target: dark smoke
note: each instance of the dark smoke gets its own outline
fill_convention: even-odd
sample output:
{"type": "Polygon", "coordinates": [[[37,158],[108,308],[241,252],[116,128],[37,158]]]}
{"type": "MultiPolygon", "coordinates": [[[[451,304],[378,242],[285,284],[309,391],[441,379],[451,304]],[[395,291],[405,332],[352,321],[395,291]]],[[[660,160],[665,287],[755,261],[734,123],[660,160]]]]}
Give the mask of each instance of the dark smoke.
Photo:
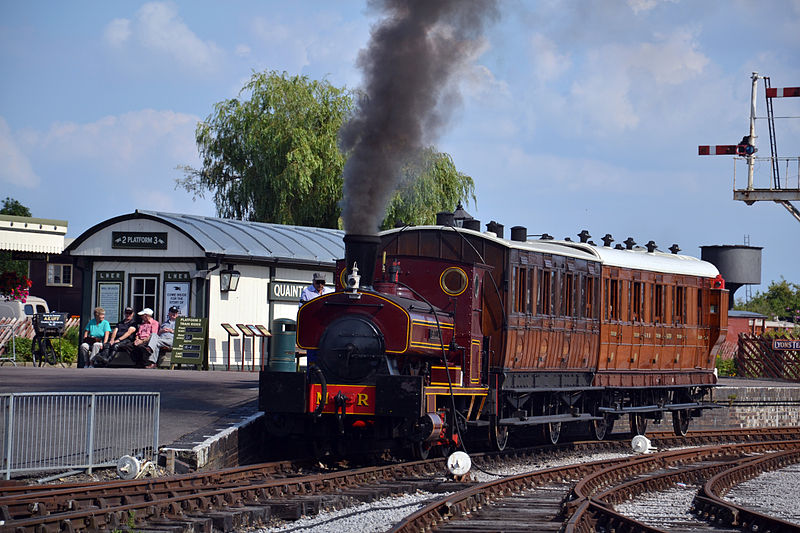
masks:
{"type": "Polygon", "coordinates": [[[386,206],[399,180],[401,168],[436,138],[445,126],[453,108],[460,101],[455,86],[456,78],[477,46],[484,24],[496,16],[495,2],[488,0],[374,0],[369,4],[386,15],[373,30],[368,48],[360,53],[358,63],[365,76],[364,97],[359,104],[358,114],[341,130],[342,149],[351,152],[344,169],[344,195],[343,214],[344,228],[347,233],[370,234],[377,230],[383,218],[386,206]]]}

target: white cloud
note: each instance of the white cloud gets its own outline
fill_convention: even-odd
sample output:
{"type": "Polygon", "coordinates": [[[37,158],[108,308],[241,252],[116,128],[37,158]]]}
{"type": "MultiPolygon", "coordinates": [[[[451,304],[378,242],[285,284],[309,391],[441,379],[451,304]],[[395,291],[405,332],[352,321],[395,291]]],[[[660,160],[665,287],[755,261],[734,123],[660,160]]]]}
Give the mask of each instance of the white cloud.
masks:
{"type": "Polygon", "coordinates": [[[534,76],[541,81],[552,81],[559,77],[571,67],[571,60],[569,54],[560,54],[557,46],[555,42],[540,33],[535,33],[530,39],[533,60],[534,76]]]}
{"type": "Polygon", "coordinates": [[[0,117],[0,181],[28,188],[34,188],[39,184],[40,179],[33,170],[31,164],[26,155],[22,152],[13,136],[7,123],[3,117],[0,117]]]}
{"type": "Polygon", "coordinates": [[[659,42],[651,43],[643,43],[628,55],[627,63],[629,69],[640,69],[649,73],[657,84],[678,84],[683,83],[699,75],[709,63],[709,58],[697,50],[698,46],[693,33],[684,29],[679,29],[669,36],[657,36],[659,42]]]}
{"type": "Polygon", "coordinates": [[[118,18],[111,21],[106,27],[104,31],[104,37],[108,43],[114,46],[119,46],[126,42],[131,36],[130,19],[118,18]]]}
{"type": "Polygon", "coordinates": [[[134,42],[158,56],[167,58],[171,61],[191,70],[205,73],[214,71],[221,65],[223,53],[214,42],[202,40],[188,27],[178,14],[176,7],[172,3],[150,2],[143,5],[136,14],[133,21],[122,18],[114,19],[105,27],[104,34],[106,41],[117,47],[134,42]]]}
{"type": "Polygon", "coordinates": [[[649,11],[653,9],[657,4],[657,0],[628,0],[627,2],[630,8],[637,14],[642,11],[649,11]]]}
{"type": "Polygon", "coordinates": [[[250,47],[248,45],[244,44],[240,44],[236,46],[235,50],[235,54],[239,57],[247,57],[251,55],[252,51],[250,47]]]}

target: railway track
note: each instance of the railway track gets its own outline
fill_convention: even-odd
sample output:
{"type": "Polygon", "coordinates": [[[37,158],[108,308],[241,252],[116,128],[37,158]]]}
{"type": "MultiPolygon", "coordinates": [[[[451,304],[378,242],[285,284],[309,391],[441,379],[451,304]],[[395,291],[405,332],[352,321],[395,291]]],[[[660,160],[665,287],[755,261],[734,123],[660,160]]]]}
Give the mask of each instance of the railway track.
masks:
{"type": "MultiPolygon", "coordinates": [[[[721,498],[733,485],[763,472],[800,461],[800,440],[796,440],[796,430],[778,432],[777,440],[769,440],[765,432],[753,435],[761,441],[687,448],[652,454],[548,469],[500,479],[473,486],[427,506],[408,517],[395,527],[391,532],[434,531],[446,532],[503,531],[564,531],[570,533],[602,531],[646,532],[691,530],[728,531],[800,531],[799,526],[727,502],[721,498]],[[692,508],[697,516],[650,525],[616,511],[613,506],[645,493],[659,491],[679,485],[686,486],[699,482],[703,489],[694,500],[692,508]]],[[[711,440],[725,440],[725,432],[710,432],[686,440],[681,444],[694,445],[711,440]]],[[[727,435],[736,440],[745,440],[746,431],[727,435]]],[[[672,442],[672,438],[663,438],[661,444],[672,442]]]]}
{"type": "MultiPolygon", "coordinates": [[[[310,465],[286,462],[268,463],[211,472],[131,481],[35,486],[8,486],[0,488],[0,530],[4,532],[94,531],[133,528],[150,531],[228,531],[251,525],[255,526],[276,518],[291,520],[327,509],[345,507],[395,494],[404,494],[422,490],[433,493],[456,492],[434,504],[427,519],[419,512],[399,526],[397,531],[410,531],[422,524],[441,524],[442,517],[462,515],[501,497],[530,498],[537,502],[550,502],[535,508],[543,525],[549,512],[554,517],[563,512],[561,502],[575,481],[593,476],[613,463],[606,461],[569,466],[497,480],[488,484],[456,483],[443,477],[444,459],[429,460],[326,472],[312,471],[310,465]],[[537,492],[528,497],[524,491],[533,486],[537,492]]],[[[771,430],[739,430],[719,432],[698,432],[684,438],[677,438],[665,433],[654,433],[650,437],[657,446],[717,445],[722,442],[747,441],[752,453],[775,446],[774,440],[800,439],[800,428],[782,428],[777,435],[771,430]]],[[[617,441],[567,443],[559,447],[536,447],[505,452],[472,455],[475,464],[488,471],[506,463],[549,454],[628,450],[628,438],[617,441]]],[[[599,497],[592,491],[586,495],[575,494],[568,507],[574,518],[583,501],[594,502],[599,497]]],[[[628,460],[641,465],[652,464],[652,455],[613,461],[614,466],[628,460]]]]}

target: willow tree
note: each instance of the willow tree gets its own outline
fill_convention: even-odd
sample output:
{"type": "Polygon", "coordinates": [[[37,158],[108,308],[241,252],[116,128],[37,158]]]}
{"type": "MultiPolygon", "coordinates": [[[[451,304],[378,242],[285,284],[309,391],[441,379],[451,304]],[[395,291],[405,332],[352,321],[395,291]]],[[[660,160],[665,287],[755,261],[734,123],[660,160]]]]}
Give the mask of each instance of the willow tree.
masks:
{"type": "Polygon", "coordinates": [[[471,177],[458,171],[452,158],[449,154],[436,151],[433,147],[429,147],[414,161],[404,166],[400,187],[390,201],[381,229],[387,229],[399,224],[419,225],[435,223],[436,213],[443,211],[453,211],[460,201],[468,206],[470,198],[475,203],[474,182],[471,177]]]}
{"type": "Polygon", "coordinates": [[[353,105],[353,97],[346,89],[336,88],[326,81],[311,80],[304,76],[290,76],[272,71],[254,74],[237,97],[217,103],[212,114],[196,127],[196,141],[202,160],[202,169],[183,167],[186,176],[178,182],[189,191],[201,196],[205,190],[212,191],[218,215],[225,218],[324,227],[337,227],[339,215],[338,202],[341,196],[344,158],[337,145],[337,132],[353,105]]]}
{"type": "MultiPolygon", "coordinates": [[[[341,227],[342,171],[346,157],[339,148],[338,133],[354,108],[355,94],[347,89],[334,87],[328,82],[269,71],[254,74],[236,98],[217,102],[213,112],[196,127],[195,139],[202,161],[202,168],[182,167],[185,176],[177,180],[179,185],[196,196],[212,193],[218,216],[243,220],[332,228],[341,227]]],[[[471,177],[458,172],[450,155],[429,148],[404,167],[401,187],[391,201],[382,227],[390,227],[399,222],[414,224],[433,223],[437,211],[454,209],[457,203],[474,199],[474,184],[471,177]]]]}

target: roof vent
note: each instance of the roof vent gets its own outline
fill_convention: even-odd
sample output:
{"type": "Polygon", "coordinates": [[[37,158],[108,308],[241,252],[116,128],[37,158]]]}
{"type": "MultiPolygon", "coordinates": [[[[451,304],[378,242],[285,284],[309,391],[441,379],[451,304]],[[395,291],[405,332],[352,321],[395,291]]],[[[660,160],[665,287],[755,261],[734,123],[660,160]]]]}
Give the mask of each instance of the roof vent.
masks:
{"type": "Polygon", "coordinates": [[[596,243],[594,241],[590,240],[586,243],[592,246],[596,246],[596,243]]]}
{"type": "Polygon", "coordinates": [[[453,213],[447,211],[443,211],[436,214],[436,224],[442,226],[454,226],[454,217],[453,213]]]}
{"type": "Polygon", "coordinates": [[[554,240],[554,237],[546,233],[543,233],[540,238],[540,240],[554,240]]]}
{"type": "Polygon", "coordinates": [[[657,246],[655,242],[651,240],[645,245],[649,253],[653,253],[657,248],[657,246]]]}
{"type": "Polygon", "coordinates": [[[571,238],[567,236],[567,237],[564,238],[565,242],[572,242],[571,238]]]}
{"type": "Polygon", "coordinates": [[[493,220],[487,224],[487,231],[494,233],[499,238],[504,238],[504,225],[500,224],[493,220]]]}
{"type": "Polygon", "coordinates": [[[581,243],[585,243],[592,237],[586,229],[583,229],[578,235],[579,238],[581,243]]]}
{"type": "Polygon", "coordinates": [[[625,249],[623,245],[619,243],[614,246],[614,249],[619,250],[623,250],[625,249]]]}
{"type": "Polygon", "coordinates": [[[605,247],[610,247],[611,243],[615,240],[613,238],[610,234],[606,234],[602,239],[603,242],[605,247]]]}
{"type": "Polygon", "coordinates": [[[681,250],[677,244],[673,244],[669,249],[672,254],[678,254],[681,250]]]}
{"type": "Polygon", "coordinates": [[[522,226],[513,226],[510,231],[511,241],[527,242],[527,228],[522,226]]]}
{"type": "Polygon", "coordinates": [[[463,228],[476,231],[480,231],[480,220],[474,219],[467,219],[463,221],[463,228]]]}
{"type": "Polygon", "coordinates": [[[632,250],[636,243],[633,239],[632,237],[628,237],[624,242],[625,245],[627,250],[632,250]]]}

